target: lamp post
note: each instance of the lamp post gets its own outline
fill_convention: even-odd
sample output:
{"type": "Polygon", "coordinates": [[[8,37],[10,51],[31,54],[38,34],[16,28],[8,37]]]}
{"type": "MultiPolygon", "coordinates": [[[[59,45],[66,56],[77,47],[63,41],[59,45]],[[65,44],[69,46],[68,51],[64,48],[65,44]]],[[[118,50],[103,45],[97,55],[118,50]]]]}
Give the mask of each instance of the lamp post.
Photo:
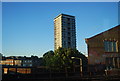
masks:
{"type": "Polygon", "coordinates": [[[80,69],[80,75],[83,76],[82,73],[82,59],[77,57],[71,57],[71,59],[79,59],[80,69]]]}

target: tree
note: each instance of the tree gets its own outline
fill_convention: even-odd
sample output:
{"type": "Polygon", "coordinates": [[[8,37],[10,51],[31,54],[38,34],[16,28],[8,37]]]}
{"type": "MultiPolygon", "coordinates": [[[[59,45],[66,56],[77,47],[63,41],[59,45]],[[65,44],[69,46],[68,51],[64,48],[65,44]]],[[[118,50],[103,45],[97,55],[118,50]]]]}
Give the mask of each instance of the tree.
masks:
{"type": "Polygon", "coordinates": [[[47,52],[43,55],[43,61],[45,66],[51,67],[53,65],[53,61],[54,53],[52,50],[47,52]]]}
{"type": "Polygon", "coordinates": [[[60,48],[56,50],[55,51],[55,56],[59,56],[59,58],[61,62],[59,63],[61,63],[59,67],[64,68],[65,67],[69,67],[70,68],[72,64],[72,60],[70,56],[71,54],[69,49],[65,48],[60,48]]]}
{"type": "MultiPolygon", "coordinates": [[[[83,67],[87,66],[87,58],[84,56],[86,55],[84,55],[77,50],[78,49],[66,48],[60,48],[58,49],[53,52],[54,51],[49,51],[43,55],[43,58],[45,62],[45,65],[54,69],[59,70],[63,70],[64,68],[68,68],[73,69],[73,64],[75,63],[71,57],[77,57],[82,59],[82,61],[83,67]]],[[[75,61],[78,63],[79,65],[79,61],[75,61]]]]}

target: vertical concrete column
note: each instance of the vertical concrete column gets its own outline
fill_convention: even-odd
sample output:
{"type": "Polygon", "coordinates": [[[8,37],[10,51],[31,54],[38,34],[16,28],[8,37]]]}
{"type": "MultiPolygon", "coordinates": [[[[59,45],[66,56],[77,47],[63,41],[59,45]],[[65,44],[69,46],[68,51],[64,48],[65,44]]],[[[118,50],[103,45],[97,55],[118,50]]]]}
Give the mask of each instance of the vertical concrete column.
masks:
{"type": "Polygon", "coordinates": [[[80,57],[80,74],[82,77],[82,59],[80,57]]]}
{"type": "Polygon", "coordinates": [[[116,67],[115,64],[115,57],[113,57],[112,61],[113,59],[113,63],[114,69],[116,67]]]}

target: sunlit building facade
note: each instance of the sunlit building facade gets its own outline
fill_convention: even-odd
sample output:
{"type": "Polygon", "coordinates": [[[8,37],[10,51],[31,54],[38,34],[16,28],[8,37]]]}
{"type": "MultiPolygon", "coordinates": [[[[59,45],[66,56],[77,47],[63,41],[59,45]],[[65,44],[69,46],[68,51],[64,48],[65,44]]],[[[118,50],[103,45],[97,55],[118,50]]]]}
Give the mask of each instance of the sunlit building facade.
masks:
{"type": "Polygon", "coordinates": [[[3,74],[14,74],[18,73],[25,74],[29,74],[33,71],[32,70],[31,68],[36,67],[40,67],[42,63],[42,59],[37,57],[38,56],[24,57],[11,56],[9,57],[2,57],[2,60],[0,60],[0,64],[2,65],[3,74]]]}
{"type": "Polygon", "coordinates": [[[54,20],[54,48],[55,50],[59,48],[59,47],[66,48],[76,48],[76,33],[75,20],[75,16],[68,15],[64,14],[61,14],[57,16],[54,20]]]}

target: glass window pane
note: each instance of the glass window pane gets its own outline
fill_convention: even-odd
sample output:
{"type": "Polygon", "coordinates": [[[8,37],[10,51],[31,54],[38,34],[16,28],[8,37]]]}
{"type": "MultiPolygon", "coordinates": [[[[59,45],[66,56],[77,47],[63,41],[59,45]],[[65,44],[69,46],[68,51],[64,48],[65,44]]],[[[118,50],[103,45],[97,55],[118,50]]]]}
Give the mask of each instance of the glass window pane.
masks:
{"type": "Polygon", "coordinates": [[[106,53],[108,50],[108,42],[106,41],[104,41],[104,46],[106,53]]]}
{"type": "Polygon", "coordinates": [[[116,52],[117,52],[116,47],[116,42],[113,42],[113,51],[116,52]]]}
{"type": "Polygon", "coordinates": [[[104,41],[104,48],[106,52],[117,52],[116,43],[116,41],[104,41]]]}

